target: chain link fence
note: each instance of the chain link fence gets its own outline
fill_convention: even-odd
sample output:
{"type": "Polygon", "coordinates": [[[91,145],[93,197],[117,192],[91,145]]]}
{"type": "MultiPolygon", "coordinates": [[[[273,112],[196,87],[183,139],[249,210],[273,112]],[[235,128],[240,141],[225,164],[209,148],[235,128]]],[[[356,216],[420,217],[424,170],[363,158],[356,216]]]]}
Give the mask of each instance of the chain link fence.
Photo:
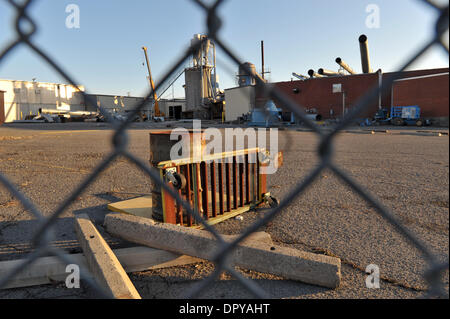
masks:
{"type": "MultiPolygon", "coordinates": [[[[221,245],[213,261],[216,267],[213,273],[202,281],[189,292],[188,297],[197,297],[217,279],[223,271],[227,271],[233,276],[256,297],[261,298],[268,297],[267,293],[253,281],[243,276],[227,263],[227,257],[245,238],[265,225],[303,193],[319,176],[323,170],[330,169],[350,188],[369,204],[405,238],[418,249],[428,263],[428,269],[423,275],[429,287],[426,297],[447,296],[441,278],[442,272],[449,269],[448,263],[441,263],[419,239],[399,221],[386,206],[333,162],[333,143],[336,136],[340,131],[351,125],[352,121],[372,103],[377,100],[380,92],[383,94],[389,91],[394,81],[400,77],[400,72],[406,69],[434,46],[442,46],[448,52],[448,45],[445,41],[449,26],[449,5],[443,6],[429,0],[416,0],[427,5],[438,12],[439,16],[436,22],[433,36],[395,73],[379,87],[371,88],[330,132],[325,132],[309,119],[303,109],[276,88],[267,83],[258,75],[248,68],[244,71],[255,78],[257,87],[265,91],[266,95],[295,114],[310,129],[321,139],[317,151],[321,162],[305,178],[289,191],[288,195],[280,202],[278,207],[272,209],[260,219],[249,227],[232,242],[225,242],[221,235],[201,217],[197,210],[192,208],[184,199],[161,179],[158,172],[127,151],[128,140],[127,129],[137,114],[153,99],[150,91],[144,101],[132,111],[125,122],[117,122],[107,111],[100,107],[100,111],[115,131],[112,140],[113,150],[70,195],[59,206],[49,217],[45,217],[29,199],[7,178],[0,171],[0,183],[21,203],[25,210],[34,216],[39,221],[39,225],[34,234],[32,242],[34,248],[22,264],[18,266],[6,276],[0,279],[0,288],[41,257],[51,255],[56,256],[67,264],[72,264],[71,258],[65,252],[50,245],[52,238],[51,231],[57,220],[78,196],[106,170],[118,156],[122,156],[127,159],[178,201],[207,231],[211,232],[221,245]]],[[[50,66],[69,83],[76,87],[76,83],[69,73],[56,63],[32,39],[38,27],[28,14],[32,4],[39,0],[28,0],[22,1],[4,0],[16,10],[15,25],[16,39],[0,52],[0,67],[7,56],[13,54],[19,45],[25,45],[50,66]]],[[[225,0],[206,3],[200,0],[191,0],[206,16],[207,37],[213,41],[240,67],[243,63],[219,35],[222,21],[218,11],[225,0]]],[[[201,47],[201,41],[185,50],[184,54],[165,74],[155,88],[157,90],[201,47]]],[[[87,274],[88,270],[81,267],[81,276],[85,283],[95,291],[99,297],[110,297],[87,274]]],[[[83,94],[87,105],[97,107],[96,102],[84,90],[83,94]]]]}

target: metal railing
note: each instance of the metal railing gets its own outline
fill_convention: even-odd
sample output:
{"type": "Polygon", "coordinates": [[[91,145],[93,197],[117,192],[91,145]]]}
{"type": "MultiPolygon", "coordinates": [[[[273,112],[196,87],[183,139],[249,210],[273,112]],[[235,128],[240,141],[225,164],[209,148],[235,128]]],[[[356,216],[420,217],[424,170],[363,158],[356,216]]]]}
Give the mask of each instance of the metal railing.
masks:
{"type": "MultiPolygon", "coordinates": [[[[112,139],[113,149],[82,183],[80,183],[49,217],[45,217],[30,200],[26,198],[10,180],[0,173],[0,182],[23,206],[31,214],[40,222],[35,232],[32,241],[34,249],[22,264],[18,266],[9,274],[0,280],[0,288],[42,256],[52,255],[56,256],[66,263],[71,264],[70,256],[50,245],[52,233],[50,229],[55,226],[56,221],[78,196],[119,156],[123,156],[140,169],[167,193],[171,195],[192,218],[215,236],[220,245],[213,262],[217,265],[213,274],[201,281],[193,290],[188,293],[188,297],[196,297],[214,282],[223,271],[227,271],[257,297],[267,297],[266,292],[250,279],[246,278],[227,263],[227,255],[249,235],[265,225],[302,194],[317,178],[324,169],[329,169],[371,206],[402,235],[421,252],[428,264],[428,269],[423,276],[429,287],[427,296],[446,296],[440,276],[448,267],[448,263],[441,263],[435,255],[408,229],[373,195],[333,162],[333,143],[337,133],[351,124],[353,120],[378,98],[379,94],[389,91],[394,81],[401,75],[396,72],[379,87],[372,88],[358,101],[341,122],[337,124],[331,132],[324,132],[308,118],[302,108],[276,88],[268,84],[257,74],[246,68],[245,72],[255,78],[257,86],[263,89],[268,96],[291,111],[321,139],[317,151],[321,162],[305,178],[289,191],[288,195],[274,208],[249,227],[232,242],[226,242],[221,236],[200,214],[197,207],[193,207],[162,179],[158,170],[149,166],[127,151],[128,140],[127,129],[140,110],[152,100],[152,91],[129,115],[125,122],[117,122],[101,107],[100,111],[111,124],[115,131],[112,139]]],[[[0,68],[6,56],[11,55],[19,45],[25,45],[44,61],[69,83],[75,86],[77,82],[32,39],[38,27],[28,14],[32,3],[38,2],[38,0],[27,0],[23,1],[5,0],[16,10],[15,26],[16,38],[0,54],[0,68]],[[24,29],[27,24],[30,28],[24,29]]],[[[398,72],[404,70],[435,45],[441,46],[449,53],[443,38],[448,29],[449,17],[449,6],[442,7],[429,0],[418,0],[439,13],[433,36],[399,68],[398,72]]],[[[232,61],[239,65],[243,63],[219,35],[222,20],[218,12],[225,0],[218,0],[209,5],[200,0],[191,0],[206,14],[207,36],[215,42],[232,61]]],[[[201,46],[201,41],[185,50],[183,55],[165,74],[154,90],[159,90],[161,83],[165,83],[201,46]]],[[[101,288],[86,275],[87,269],[81,268],[81,277],[102,297],[109,297],[101,288]]],[[[88,105],[95,108],[97,103],[86,92],[82,92],[88,105]]]]}

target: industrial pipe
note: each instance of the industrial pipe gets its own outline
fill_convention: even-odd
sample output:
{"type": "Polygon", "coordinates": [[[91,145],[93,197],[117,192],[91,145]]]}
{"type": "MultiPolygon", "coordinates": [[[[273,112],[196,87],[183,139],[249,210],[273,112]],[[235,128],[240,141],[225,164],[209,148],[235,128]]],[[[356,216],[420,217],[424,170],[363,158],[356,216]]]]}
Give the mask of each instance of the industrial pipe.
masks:
{"type": "Polygon", "coordinates": [[[337,58],[335,59],[337,60],[335,60],[337,64],[339,64],[342,68],[348,72],[353,75],[354,74],[355,74],[354,70],[346,63],[339,57],[337,58]]]}
{"type": "Polygon", "coordinates": [[[39,114],[66,114],[76,116],[91,116],[99,114],[97,113],[99,112],[81,111],[75,111],[63,110],[51,109],[39,108],[38,111],[39,114]]]}
{"type": "Polygon", "coordinates": [[[299,74],[295,72],[293,72],[292,75],[298,79],[301,80],[307,80],[308,78],[308,77],[301,74],[299,74]]]}
{"type": "Polygon", "coordinates": [[[311,68],[308,72],[308,73],[311,78],[315,77],[319,78],[323,76],[317,73],[312,69],[311,68]]]}
{"type": "Polygon", "coordinates": [[[363,73],[372,73],[372,70],[370,66],[370,60],[369,53],[367,36],[363,34],[359,38],[361,57],[362,69],[363,73]]]}
{"type": "Polygon", "coordinates": [[[342,75],[338,73],[333,71],[321,68],[318,71],[318,72],[320,75],[329,76],[339,76],[342,75]]]}

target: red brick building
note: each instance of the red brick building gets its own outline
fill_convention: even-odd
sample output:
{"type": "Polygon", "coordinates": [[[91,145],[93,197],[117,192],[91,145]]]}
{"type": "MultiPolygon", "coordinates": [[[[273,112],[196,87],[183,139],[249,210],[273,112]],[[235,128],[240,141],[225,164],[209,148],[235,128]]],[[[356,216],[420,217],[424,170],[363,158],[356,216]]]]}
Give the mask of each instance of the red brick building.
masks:
{"type": "MultiPolygon", "coordinates": [[[[375,73],[332,77],[314,78],[303,81],[278,82],[273,84],[306,109],[314,109],[324,118],[341,117],[344,106],[347,112],[357,103],[359,99],[372,89],[378,87],[394,73],[383,73],[379,70],[375,73]],[[333,86],[341,89],[339,93],[333,93],[333,86]]],[[[400,106],[407,105],[418,105],[422,110],[423,116],[427,118],[441,118],[446,117],[448,122],[449,105],[448,98],[449,94],[448,85],[448,76],[449,68],[407,71],[401,73],[400,79],[413,78],[407,81],[395,81],[392,90],[378,97],[359,118],[372,117],[379,107],[390,108],[392,104],[400,106]],[[427,77],[439,74],[440,76],[427,77]]]]}
{"type": "Polygon", "coordinates": [[[449,72],[408,78],[399,80],[394,83],[391,94],[392,104],[397,106],[414,105],[419,105],[421,109],[421,116],[426,118],[441,117],[449,117],[449,72]]]}

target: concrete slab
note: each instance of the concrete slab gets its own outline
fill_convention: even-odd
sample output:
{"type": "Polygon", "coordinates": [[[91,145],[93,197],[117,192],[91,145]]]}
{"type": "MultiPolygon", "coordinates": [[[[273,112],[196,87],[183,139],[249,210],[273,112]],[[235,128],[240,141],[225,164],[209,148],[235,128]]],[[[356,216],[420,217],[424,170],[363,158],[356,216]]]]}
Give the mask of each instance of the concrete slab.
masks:
{"type": "MultiPolygon", "coordinates": [[[[138,247],[124,248],[112,250],[127,273],[144,271],[179,266],[201,262],[204,260],[193,257],[182,255],[149,247],[137,246],[138,247]]],[[[66,264],[56,257],[41,257],[14,278],[1,289],[5,289],[50,284],[57,282],[64,282],[69,273],[66,272],[66,264]]],[[[25,259],[20,259],[0,262],[0,278],[6,275],[11,271],[25,262],[25,259]]],[[[70,254],[66,255],[76,264],[82,267],[88,267],[86,260],[83,254],[70,254]]]]}
{"type": "Polygon", "coordinates": [[[110,211],[125,213],[148,218],[152,218],[152,195],[147,195],[149,196],[145,196],[123,201],[109,204],[107,206],[110,211]]]}
{"type": "MultiPolygon", "coordinates": [[[[115,212],[153,219],[152,214],[152,196],[150,195],[145,196],[123,201],[112,203],[107,205],[109,210],[115,212]]],[[[239,215],[251,210],[251,205],[244,205],[244,206],[225,213],[216,217],[211,217],[206,221],[209,225],[213,225],[224,221],[228,219],[239,215]]],[[[208,194],[209,211],[212,211],[212,200],[211,191],[209,191],[208,194]]],[[[216,207],[219,207],[219,193],[217,192],[216,200],[217,199],[216,207]]],[[[201,224],[192,227],[201,229],[205,227],[201,224]]],[[[230,196],[232,202],[234,201],[234,197],[230,196]]]]}
{"type": "MultiPolygon", "coordinates": [[[[263,242],[249,241],[239,245],[230,253],[229,262],[233,265],[265,273],[269,273],[283,277],[287,279],[295,280],[310,284],[333,288],[339,287],[341,275],[341,263],[339,258],[309,253],[286,247],[268,245],[263,242]]],[[[109,233],[129,241],[156,248],[209,260],[213,260],[219,248],[217,241],[209,232],[170,224],[155,223],[145,218],[121,214],[107,214],[104,224],[109,233]]],[[[232,241],[234,237],[224,236],[225,240],[232,241]]]]}

